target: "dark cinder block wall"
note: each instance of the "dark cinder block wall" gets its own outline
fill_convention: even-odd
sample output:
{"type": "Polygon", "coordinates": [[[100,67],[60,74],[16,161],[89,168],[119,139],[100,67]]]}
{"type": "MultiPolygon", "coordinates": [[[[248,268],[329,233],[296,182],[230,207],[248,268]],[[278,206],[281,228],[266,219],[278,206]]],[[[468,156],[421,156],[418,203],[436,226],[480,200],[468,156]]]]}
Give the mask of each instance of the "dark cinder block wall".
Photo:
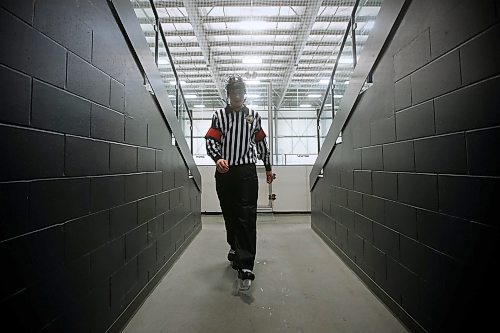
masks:
{"type": "Polygon", "coordinates": [[[152,97],[143,87],[143,79],[107,1],[73,0],[29,1],[1,0],[0,5],[0,139],[1,144],[0,183],[0,239],[1,289],[0,296],[2,327],[18,332],[94,332],[117,331],[146,293],[138,293],[152,287],[165,272],[190,238],[200,227],[200,193],[191,179],[178,149],[172,145],[171,133],[152,97]]]}
{"type": "Polygon", "coordinates": [[[320,178],[312,193],[312,226],[367,284],[414,331],[443,332],[478,332],[496,322],[496,303],[499,293],[496,271],[498,259],[500,204],[500,2],[492,0],[470,1],[445,0],[441,1],[421,0],[412,1],[377,65],[373,74],[374,85],[362,94],[343,132],[343,143],[336,147],[324,168],[324,178],[320,178]]]}

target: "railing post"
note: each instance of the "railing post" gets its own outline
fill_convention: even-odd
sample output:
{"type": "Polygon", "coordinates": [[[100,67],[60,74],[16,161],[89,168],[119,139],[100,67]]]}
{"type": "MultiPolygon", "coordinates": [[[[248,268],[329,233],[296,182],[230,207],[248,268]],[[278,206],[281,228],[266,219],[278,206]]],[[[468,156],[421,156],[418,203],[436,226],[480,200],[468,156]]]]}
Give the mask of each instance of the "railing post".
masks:
{"type": "Polygon", "coordinates": [[[273,130],[272,106],[272,83],[268,81],[267,86],[268,106],[268,111],[267,109],[268,115],[268,125],[269,143],[268,141],[270,152],[270,156],[272,157],[274,153],[275,149],[274,148],[274,138],[275,134],[273,130]]]}
{"type": "Polygon", "coordinates": [[[177,77],[176,79],[176,116],[178,119],[179,115],[179,81],[177,77]]]}
{"type": "Polygon", "coordinates": [[[194,150],[193,147],[193,128],[192,119],[190,122],[190,143],[191,153],[192,155],[194,150]]]}
{"type": "Polygon", "coordinates": [[[333,80],[331,88],[331,96],[332,114],[332,124],[335,116],[335,104],[334,106],[335,99],[334,94],[335,84],[335,80],[333,80]]]}
{"type": "Polygon", "coordinates": [[[316,109],[317,115],[317,146],[318,154],[319,154],[321,146],[320,143],[320,109],[316,109]]]}
{"type": "MultiPolygon", "coordinates": [[[[341,43],[334,66],[326,92],[321,104],[319,111],[318,110],[317,115],[318,127],[319,125],[319,119],[323,111],[325,103],[326,103],[329,91],[331,90],[332,98],[331,96],[332,104],[332,122],[331,126],[333,126],[333,121],[335,114],[334,96],[335,80],[335,75],[340,59],[342,53],[347,39],[350,31],[353,39],[353,60],[354,64],[353,68],[355,68],[357,61],[355,41],[355,24],[356,26],[355,18],[357,10],[359,4],[359,0],[356,0],[355,4],[352,11],[350,20],[348,21],[348,25],[342,39],[341,43]]],[[[318,140],[318,146],[320,146],[319,139],[318,140]]]]}
{"type": "MultiPolygon", "coordinates": [[[[356,43],[356,34],[355,29],[356,31],[357,24],[355,20],[355,11],[354,9],[351,15],[351,30],[352,48],[353,64],[353,68],[355,68],[357,64],[357,60],[356,43]]],[[[359,2],[359,1],[360,0],[356,1],[359,2]]],[[[355,9],[357,7],[356,5],[355,9]]]]}
{"type": "Polygon", "coordinates": [[[158,67],[159,49],[159,29],[160,31],[159,25],[160,23],[158,14],[153,0],[150,0],[150,5],[152,9],[155,19],[155,24],[154,28],[155,32],[155,62],[157,67],[158,67]]]}
{"type": "Polygon", "coordinates": [[[155,20],[156,20],[155,29],[155,62],[158,68],[159,50],[159,27],[158,27],[160,23],[158,17],[156,17],[155,20]]]}

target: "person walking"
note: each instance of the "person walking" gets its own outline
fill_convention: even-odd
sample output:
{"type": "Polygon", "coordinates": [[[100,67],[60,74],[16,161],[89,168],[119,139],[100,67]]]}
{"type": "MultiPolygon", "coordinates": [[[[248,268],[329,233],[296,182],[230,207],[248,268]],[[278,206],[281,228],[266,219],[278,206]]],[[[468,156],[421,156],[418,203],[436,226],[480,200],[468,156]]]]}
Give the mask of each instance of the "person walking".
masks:
{"type": "Polygon", "coordinates": [[[240,76],[232,75],[226,81],[226,91],[228,99],[228,103],[226,107],[215,112],[212,118],[211,126],[205,136],[207,153],[216,163],[215,177],[217,194],[224,219],[228,243],[230,247],[228,258],[233,268],[238,271],[238,278],[242,281],[240,289],[248,289],[255,278],[253,270],[256,252],[256,225],[257,213],[258,181],[255,162],[259,159],[263,160],[266,172],[266,180],[268,184],[272,183],[275,176],[272,172],[269,150],[265,133],[261,126],[261,118],[257,111],[248,108],[245,104],[246,86],[244,81],[240,76]]]}

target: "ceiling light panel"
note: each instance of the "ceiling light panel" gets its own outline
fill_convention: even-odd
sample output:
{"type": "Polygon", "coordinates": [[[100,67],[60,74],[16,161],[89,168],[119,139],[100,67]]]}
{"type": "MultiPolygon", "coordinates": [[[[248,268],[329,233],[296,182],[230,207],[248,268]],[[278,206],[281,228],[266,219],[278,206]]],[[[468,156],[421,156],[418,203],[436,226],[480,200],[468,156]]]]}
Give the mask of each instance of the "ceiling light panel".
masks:
{"type": "Polygon", "coordinates": [[[306,8],[307,1],[304,1],[304,6],[290,6],[290,15],[297,15],[299,16],[304,15],[306,8]]]}
{"type": "Polygon", "coordinates": [[[171,10],[171,12],[170,14],[166,8],[157,8],[158,17],[163,18],[174,16],[181,16],[181,15],[180,11],[176,9],[177,10],[171,10]]]}
{"type": "Polygon", "coordinates": [[[193,30],[192,27],[193,26],[189,23],[174,23],[176,29],[179,30],[187,30],[185,31],[193,30]]]}
{"type": "Polygon", "coordinates": [[[154,31],[153,25],[151,24],[140,24],[142,30],[146,32],[150,31],[154,31]]]}
{"type": "MultiPolygon", "coordinates": [[[[182,38],[179,37],[179,39],[185,44],[192,43],[196,42],[194,43],[198,44],[198,38],[197,40],[196,36],[182,36],[182,38]]],[[[168,41],[167,42],[168,44],[168,41]]]]}
{"type": "MultiPolygon", "coordinates": [[[[180,30],[178,29],[177,29],[175,25],[172,23],[161,23],[162,28],[165,32],[167,31],[171,31],[180,30]]],[[[154,31],[153,27],[151,31],[154,31]]]]}
{"type": "MultiPolygon", "coordinates": [[[[186,42],[186,39],[184,38],[181,39],[179,36],[166,36],[166,40],[169,45],[172,43],[175,43],[186,42]]],[[[154,37],[152,37],[153,39],[154,41],[154,37]]]]}
{"type": "Polygon", "coordinates": [[[352,6],[340,6],[342,7],[338,7],[337,12],[336,10],[335,15],[340,16],[350,16],[352,12],[353,8],[352,6]]]}
{"type": "MultiPolygon", "coordinates": [[[[352,10],[352,6],[343,6],[311,7],[314,2],[303,0],[295,0],[292,4],[302,4],[297,6],[276,6],[274,1],[256,3],[265,4],[248,6],[251,2],[238,0],[217,2],[194,0],[193,4],[202,6],[195,8],[199,16],[194,20],[187,15],[186,7],[173,7],[184,2],[155,1],[167,37],[167,41],[179,74],[179,78],[188,82],[186,87],[192,87],[184,94],[191,95],[204,96],[204,101],[210,100],[218,104],[217,95],[223,85],[223,78],[230,74],[240,74],[249,80],[273,81],[273,99],[279,99],[281,94],[285,95],[284,105],[312,104],[316,107],[316,97],[306,97],[324,94],[325,84],[319,84],[320,80],[329,80],[337,55],[339,45],[352,10]],[[251,64],[242,63],[244,56],[252,56],[260,58],[263,63],[251,64]],[[199,27],[195,29],[190,25],[197,20],[202,20],[201,35],[199,27]],[[297,94],[307,100],[290,102],[297,94]],[[214,82],[213,70],[216,70],[220,82],[214,82]],[[207,54],[210,54],[211,66],[207,66],[207,54]],[[290,87],[289,91],[283,91],[285,87],[290,87]],[[200,40],[206,39],[204,46],[200,40]],[[297,67],[290,65],[297,63],[297,67]]],[[[379,10],[376,0],[360,5],[358,15],[357,44],[361,46],[358,50],[358,56],[369,34],[370,26],[366,29],[367,22],[374,21],[379,10]]],[[[352,53],[351,40],[349,35],[335,78],[338,82],[335,89],[335,94],[340,95],[345,84],[340,83],[349,80],[352,70],[352,53]]],[[[151,23],[154,19],[147,0],[133,2],[135,10],[142,21],[148,44],[154,54],[154,32],[151,23]],[[137,6],[146,7],[138,10],[137,6]]],[[[160,65],[163,79],[167,82],[174,80],[169,64],[160,65]]],[[[265,97],[267,89],[265,84],[253,86],[249,84],[252,88],[251,92],[265,97]]],[[[160,48],[160,58],[163,63],[168,59],[165,49],[160,48]]],[[[350,4],[350,2],[338,0],[339,4],[350,4]]]]}
{"type": "Polygon", "coordinates": [[[149,17],[149,15],[148,15],[141,9],[134,9],[134,11],[136,15],[138,18],[142,18],[149,17]]]}
{"type": "Polygon", "coordinates": [[[327,22],[315,22],[312,29],[315,30],[324,30],[329,28],[331,23],[327,22]]]}
{"type": "Polygon", "coordinates": [[[293,36],[289,35],[275,35],[277,36],[273,36],[275,41],[290,42],[291,44],[293,40],[293,36]]]}
{"type": "Polygon", "coordinates": [[[378,15],[380,8],[381,7],[375,6],[363,6],[358,12],[358,16],[371,16],[375,17],[378,15]]]}
{"type": "Polygon", "coordinates": [[[301,22],[278,22],[277,25],[277,29],[282,30],[295,30],[300,29],[301,25],[301,22]]]}
{"type": "Polygon", "coordinates": [[[232,22],[228,22],[227,25],[228,29],[240,30],[251,31],[258,31],[275,29],[277,24],[277,23],[273,22],[269,22],[256,20],[252,20],[250,21],[232,22]]]}
{"type": "Polygon", "coordinates": [[[228,42],[228,36],[220,35],[214,35],[212,36],[207,36],[207,39],[211,42],[228,42]]]}
{"type": "Polygon", "coordinates": [[[216,31],[225,30],[226,28],[226,24],[222,22],[220,23],[205,23],[204,26],[209,30],[216,31]]]}
{"type": "Polygon", "coordinates": [[[199,7],[199,10],[200,14],[202,17],[207,16],[224,16],[224,7],[199,7]]]}
{"type": "Polygon", "coordinates": [[[320,8],[320,12],[322,16],[332,16],[336,15],[337,11],[338,11],[338,7],[336,6],[329,6],[327,7],[322,7],[320,8]]]}
{"type": "Polygon", "coordinates": [[[328,25],[327,29],[334,30],[343,30],[347,29],[348,23],[347,21],[343,22],[332,22],[328,23],[328,25]]]}
{"type": "MultiPolygon", "coordinates": [[[[186,17],[189,15],[184,7],[176,7],[174,8],[166,8],[166,10],[168,14],[168,16],[186,17]]],[[[160,7],[161,9],[161,6],[157,6],[157,11],[160,7]]]]}

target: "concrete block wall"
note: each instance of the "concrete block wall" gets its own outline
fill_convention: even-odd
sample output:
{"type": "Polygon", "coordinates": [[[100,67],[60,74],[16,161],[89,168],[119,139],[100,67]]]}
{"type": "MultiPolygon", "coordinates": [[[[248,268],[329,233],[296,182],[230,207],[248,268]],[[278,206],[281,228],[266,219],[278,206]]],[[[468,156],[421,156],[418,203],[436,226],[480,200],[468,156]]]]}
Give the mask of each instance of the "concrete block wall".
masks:
{"type": "Polygon", "coordinates": [[[402,21],[387,46],[373,73],[374,85],[362,94],[343,132],[343,143],[336,147],[324,168],[324,178],[320,178],[312,193],[312,224],[330,244],[413,331],[442,332],[478,331],[494,323],[494,306],[485,302],[500,295],[494,272],[498,255],[500,209],[500,167],[498,149],[500,145],[500,4],[493,0],[469,1],[434,1],[424,0],[411,2],[402,21]]]}
{"type": "Polygon", "coordinates": [[[171,264],[183,245],[200,227],[201,194],[190,178],[179,151],[171,142],[171,133],[152,97],[143,87],[143,79],[107,1],[54,0],[50,1],[19,1],[1,0],[0,5],[0,139],[2,143],[2,161],[0,165],[0,257],[2,263],[0,309],[3,325],[20,332],[103,332],[111,328],[116,331],[120,325],[112,326],[119,317],[122,323],[131,312],[124,313],[138,295],[142,300],[146,295],[138,292],[152,286],[171,264]]]}

